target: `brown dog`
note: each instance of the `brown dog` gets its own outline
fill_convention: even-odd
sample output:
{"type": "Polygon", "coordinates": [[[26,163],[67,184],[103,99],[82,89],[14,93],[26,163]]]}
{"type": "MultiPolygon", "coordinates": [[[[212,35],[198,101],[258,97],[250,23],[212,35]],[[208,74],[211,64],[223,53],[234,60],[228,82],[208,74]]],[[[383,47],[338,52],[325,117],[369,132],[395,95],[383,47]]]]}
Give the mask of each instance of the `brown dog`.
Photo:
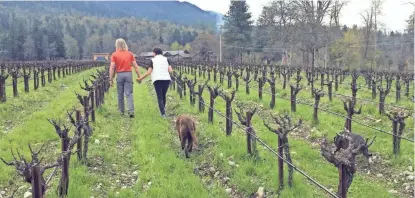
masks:
{"type": "Polygon", "coordinates": [[[177,118],[176,122],[176,126],[181,144],[182,151],[184,149],[186,157],[186,158],[190,158],[188,153],[192,151],[193,145],[193,144],[197,146],[197,142],[198,142],[196,135],[196,128],[195,123],[191,117],[184,115],[182,115],[177,118]],[[187,141],[187,148],[186,145],[186,139],[187,141]]]}

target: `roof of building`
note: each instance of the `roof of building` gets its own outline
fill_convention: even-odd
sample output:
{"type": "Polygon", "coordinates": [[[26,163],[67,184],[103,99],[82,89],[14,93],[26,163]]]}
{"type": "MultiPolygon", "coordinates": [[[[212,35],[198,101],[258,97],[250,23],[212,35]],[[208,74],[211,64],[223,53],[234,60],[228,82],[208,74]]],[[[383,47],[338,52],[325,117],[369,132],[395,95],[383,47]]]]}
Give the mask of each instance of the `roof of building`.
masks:
{"type": "Polygon", "coordinates": [[[177,56],[184,57],[186,58],[191,57],[190,53],[186,50],[182,51],[165,51],[163,55],[166,56],[177,56]]]}
{"type": "Polygon", "coordinates": [[[168,54],[174,56],[178,54],[181,54],[179,55],[184,54],[190,54],[189,51],[185,50],[177,50],[175,51],[166,51],[162,54],[164,55],[168,54]]]}
{"type": "MultiPolygon", "coordinates": [[[[182,50],[178,51],[165,51],[163,52],[163,56],[170,57],[174,57],[179,55],[181,57],[187,58],[191,57],[190,53],[186,50],[182,50]]],[[[153,52],[143,52],[138,56],[143,57],[153,57],[153,52]]]]}
{"type": "Polygon", "coordinates": [[[103,57],[98,57],[97,56],[96,61],[105,61],[107,60],[103,57]]]}
{"type": "Polygon", "coordinates": [[[143,52],[138,56],[144,57],[148,57],[153,56],[153,52],[143,52]]]}

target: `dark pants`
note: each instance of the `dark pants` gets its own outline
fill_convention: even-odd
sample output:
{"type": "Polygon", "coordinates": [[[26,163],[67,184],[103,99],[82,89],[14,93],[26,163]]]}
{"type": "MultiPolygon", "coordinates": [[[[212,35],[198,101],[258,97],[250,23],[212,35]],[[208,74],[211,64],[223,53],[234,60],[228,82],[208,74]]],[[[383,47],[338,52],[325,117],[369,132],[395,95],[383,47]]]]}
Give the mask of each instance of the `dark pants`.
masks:
{"type": "Polygon", "coordinates": [[[158,103],[161,115],[165,115],[166,96],[169,87],[170,81],[171,80],[158,80],[154,82],[154,86],[155,88],[158,100],[158,103]]]}

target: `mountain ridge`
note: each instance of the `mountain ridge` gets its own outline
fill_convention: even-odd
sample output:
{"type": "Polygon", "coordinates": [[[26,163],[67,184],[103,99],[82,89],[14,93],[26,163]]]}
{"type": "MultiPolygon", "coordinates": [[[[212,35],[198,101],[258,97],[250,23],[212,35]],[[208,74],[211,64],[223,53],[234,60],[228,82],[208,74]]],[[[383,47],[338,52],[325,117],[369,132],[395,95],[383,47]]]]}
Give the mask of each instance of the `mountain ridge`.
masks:
{"type": "Polygon", "coordinates": [[[148,1],[126,2],[89,1],[62,1],[54,2],[44,1],[40,2],[22,1],[16,1],[14,2],[0,2],[0,5],[6,7],[13,9],[20,9],[21,11],[34,12],[45,14],[76,14],[90,16],[113,18],[132,17],[139,19],[144,19],[152,21],[165,21],[177,24],[190,26],[203,29],[207,29],[218,30],[218,24],[221,24],[223,15],[213,11],[207,11],[189,2],[173,1],[148,1]]]}

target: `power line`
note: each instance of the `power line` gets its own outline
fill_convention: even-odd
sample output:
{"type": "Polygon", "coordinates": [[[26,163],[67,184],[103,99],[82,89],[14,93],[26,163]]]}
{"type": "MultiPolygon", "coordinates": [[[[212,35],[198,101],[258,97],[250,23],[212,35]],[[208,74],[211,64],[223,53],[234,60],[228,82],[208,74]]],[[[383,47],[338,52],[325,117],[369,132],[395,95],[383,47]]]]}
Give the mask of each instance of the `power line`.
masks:
{"type": "MultiPolygon", "coordinates": [[[[355,119],[351,119],[346,116],[340,114],[320,107],[315,107],[315,105],[299,101],[299,100],[294,101],[299,104],[302,104],[310,106],[321,110],[334,115],[345,118],[350,119],[351,121],[361,125],[386,134],[400,138],[406,140],[410,142],[414,142],[414,140],[404,137],[396,135],[392,133],[374,127],[363,123],[358,121],[355,119]]],[[[279,98],[286,100],[291,101],[291,99],[286,98],[279,96],[278,97],[276,93],[276,97],[279,98]]],[[[267,93],[272,95],[273,94],[263,90],[263,92],[267,93]]]]}
{"type": "MultiPolygon", "coordinates": [[[[291,163],[282,156],[281,156],[271,147],[254,134],[248,131],[245,126],[243,126],[224,115],[219,111],[207,105],[202,101],[201,102],[202,104],[215,112],[222,117],[229,120],[230,121],[235,124],[247,133],[251,135],[252,137],[258,141],[264,146],[271,152],[279,158],[283,160],[285,162],[295,170],[308,179],[313,183],[335,198],[339,198],[336,194],[332,192],[327,188],[314,179],[310,176],[304,171],[298,168],[298,167],[291,163]]],[[[182,89],[184,89],[177,83],[175,84],[182,89]]],[[[146,81],[149,82],[151,81],[146,81]]]]}
{"type": "MultiPolygon", "coordinates": [[[[368,128],[370,128],[376,131],[380,132],[406,140],[410,142],[414,142],[414,140],[404,137],[396,135],[392,133],[374,127],[363,123],[358,121],[355,119],[351,119],[346,116],[340,114],[320,107],[316,108],[319,109],[325,112],[341,117],[349,119],[353,122],[354,122],[368,128]]],[[[312,104],[302,102],[297,99],[295,102],[299,104],[302,104],[307,105],[312,107],[316,107],[312,104]]],[[[291,101],[291,99],[285,98],[280,96],[276,96],[279,94],[275,94],[275,97],[289,101],[291,101]]],[[[262,92],[268,94],[272,95],[273,94],[265,90],[262,90],[262,92]]],[[[225,75],[224,78],[228,79],[227,75],[226,77],[225,75]]],[[[248,86],[249,88],[253,88],[252,86],[248,86]]],[[[259,87],[254,85],[256,89],[257,88],[259,87]]]]}
{"type": "MultiPolygon", "coordinates": [[[[222,45],[222,47],[229,48],[247,49],[256,50],[264,49],[273,50],[283,50],[282,52],[288,48],[284,48],[278,47],[280,48],[275,48],[263,47],[265,48],[257,47],[246,47],[240,46],[226,45],[222,45]]],[[[381,43],[377,44],[377,46],[390,46],[398,45],[413,44],[413,42],[402,42],[398,43],[381,43]]],[[[359,43],[349,43],[347,47],[348,48],[357,48],[364,47],[366,46],[365,44],[359,43]]],[[[368,47],[372,47],[376,46],[375,44],[371,44],[373,45],[367,45],[367,46],[368,47]]],[[[335,41],[328,43],[331,44],[335,42],[335,41]]]]}

